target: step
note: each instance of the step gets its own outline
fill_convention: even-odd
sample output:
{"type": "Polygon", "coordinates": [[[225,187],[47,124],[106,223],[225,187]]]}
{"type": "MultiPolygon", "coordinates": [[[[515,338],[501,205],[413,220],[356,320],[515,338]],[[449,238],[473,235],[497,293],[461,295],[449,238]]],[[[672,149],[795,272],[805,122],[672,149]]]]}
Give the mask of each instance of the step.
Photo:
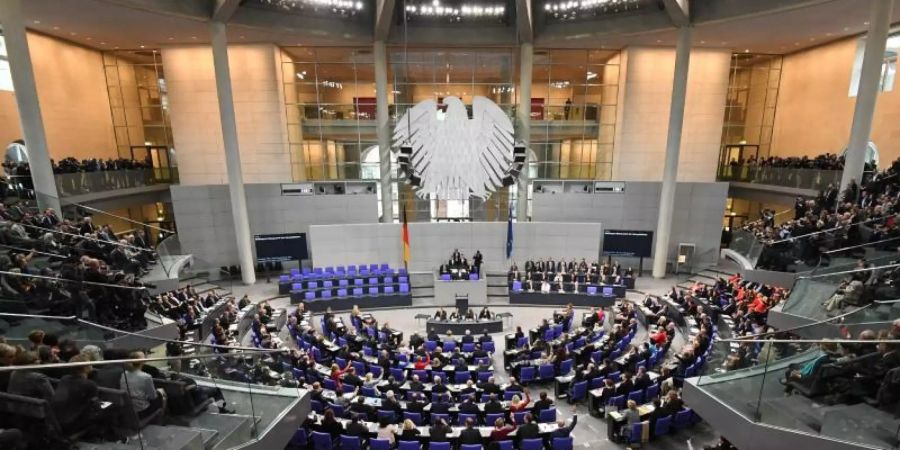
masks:
{"type": "Polygon", "coordinates": [[[508,287],[504,285],[505,286],[499,287],[493,287],[489,286],[487,287],[486,292],[488,296],[497,295],[504,296],[508,295],[509,292],[508,287]]]}
{"type": "Polygon", "coordinates": [[[434,287],[413,287],[411,290],[411,294],[413,298],[430,297],[434,297],[434,287]]]}
{"type": "Polygon", "coordinates": [[[231,448],[244,443],[251,439],[252,420],[250,416],[233,414],[204,413],[191,420],[190,426],[204,429],[215,430],[218,432],[217,436],[211,441],[207,447],[209,449],[224,449],[231,448]]]}

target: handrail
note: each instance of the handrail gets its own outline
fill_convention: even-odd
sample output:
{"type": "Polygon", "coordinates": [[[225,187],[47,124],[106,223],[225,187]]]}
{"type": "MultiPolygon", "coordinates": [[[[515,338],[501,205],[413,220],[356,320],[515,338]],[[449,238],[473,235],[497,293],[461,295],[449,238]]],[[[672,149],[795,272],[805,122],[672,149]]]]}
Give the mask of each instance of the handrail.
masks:
{"type": "Polygon", "coordinates": [[[78,203],[67,203],[67,205],[72,205],[90,211],[97,212],[117,218],[132,223],[147,227],[168,233],[175,234],[175,232],[171,230],[166,229],[138,221],[111,213],[78,203]]]}
{"type": "Polygon", "coordinates": [[[107,241],[96,238],[61,231],[27,224],[19,222],[12,222],[14,223],[26,227],[40,230],[44,232],[55,233],[98,242],[108,245],[111,244],[117,246],[129,248],[139,251],[154,251],[151,249],[146,249],[128,244],[123,244],[117,241],[107,241]]]}
{"type": "Polygon", "coordinates": [[[825,274],[820,274],[805,276],[800,276],[796,279],[812,279],[817,278],[828,277],[838,275],[849,274],[861,272],[872,271],[881,269],[892,268],[900,267],[900,263],[896,263],[875,267],[870,267],[838,272],[834,272],[825,274]]]}
{"type": "Polygon", "coordinates": [[[7,316],[11,317],[34,318],[38,318],[65,321],[72,321],[109,331],[125,335],[135,336],[146,339],[167,343],[173,343],[211,348],[215,349],[238,350],[248,352],[259,352],[263,353],[267,352],[288,350],[290,349],[264,349],[253,347],[226,346],[196,341],[182,341],[173,339],[169,339],[121,330],[82,319],[75,316],[41,316],[24,314],[8,313],[0,313],[0,317],[7,316]]]}
{"type": "Polygon", "coordinates": [[[60,281],[85,284],[106,287],[139,290],[146,290],[146,286],[128,286],[97,282],[87,281],[82,281],[56,277],[50,277],[46,276],[12,272],[4,271],[0,271],[0,275],[20,276],[22,277],[44,279],[55,281],[60,281]]]}
{"type": "Polygon", "coordinates": [[[822,252],[824,254],[830,254],[834,253],[868,246],[896,240],[900,240],[900,236],[896,236],[898,237],[889,238],[877,241],[873,241],[865,243],[841,248],[822,252]]]}
{"type": "MultiPolygon", "coordinates": [[[[793,211],[793,209],[787,209],[780,212],[774,213],[773,218],[789,212],[793,211]]],[[[761,217],[753,221],[747,223],[747,224],[751,224],[763,221],[764,219],[761,217]]]]}
{"type": "Polygon", "coordinates": [[[868,219],[861,222],[851,223],[847,225],[842,225],[828,229],[811,232],[803,235],[791,237],[779,240],[766,242],[765,245],[772,245],[785,242],[790,242],[801,239],[807,238],[811,236],[838,230],[855,225],[861,225],[880,220],[885,220],[891,217],[900,217],[900,212],[891,216],[884,216],[884,217],[868,219]]]}
{"type": "MultiPolygon", "coordinates": [[[[100,366],[124,364],[138,362],[160,362],[180,360],[240,357],[247,357],[246,353],[214,353],[212,354],[203,354],[157,357],[152,357],[133,359],[101,360],[97,361],[54,363],[4,366],[0,366],[0,372],[12,372],[22,370],[46,370],[60,368],[68,368],[90,366],[100,366]]],[[[264,353],[285,353],[287,349],[269,349],[264,353]]]]}
{"type": "Polygon", "coordinates": [[[860,307],[849,312],[832,317],[806,324],[786,329],[760,333],[752,335],[742,336],[734,339],[737,341],[745,341],[750,342],[757,338],[765,336],[791,332],[802,329],[808,328],[844,318],[845,317],[869,308],[874,304],[870,304],[860,307]]]}
{"type": "Polygon", "coordinates": [[[45,252],[33,249],[28,249],[9,245],[5,244],[0,244],[0,247],[27,253],[34,252],[34,253],[54,257],[60,257],[64,258],[67,256],[62,254],[56,253],[45,252]]]}
{"type": "Polygon", "coordinates": [[[718,339],[717,337],[716,342],[723,342],[746,343],[750,342],[763,343],[820,343],[849,344],[877,344],[881,343],[896,344],[900,344],[900,339],[888,339],[880,340],[876,339],[872,340],[854,339],[758,339],[750,340],[728,339],[718,339]]]}

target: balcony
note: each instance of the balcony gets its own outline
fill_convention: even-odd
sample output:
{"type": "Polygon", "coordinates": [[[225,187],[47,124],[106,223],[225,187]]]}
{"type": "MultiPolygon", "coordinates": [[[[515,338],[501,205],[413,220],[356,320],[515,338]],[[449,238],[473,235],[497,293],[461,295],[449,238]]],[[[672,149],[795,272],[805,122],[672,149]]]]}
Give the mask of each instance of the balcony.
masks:
{"type": "MultiPolygon", "coordinates": [[[[80,204],[117,197],[121,197],[140,194],[148,194],[160,191],[167,191],[170,184],[177,184],[179,180],[177,167],[164,167],[162,168],[69,173],[58,173],[54,175],[60,199],[64,199],[66,204],[80,204]]],[[[30,175],[9,175],[10,187],[19,198],[33,198],[33,183],[30,175]]]]}

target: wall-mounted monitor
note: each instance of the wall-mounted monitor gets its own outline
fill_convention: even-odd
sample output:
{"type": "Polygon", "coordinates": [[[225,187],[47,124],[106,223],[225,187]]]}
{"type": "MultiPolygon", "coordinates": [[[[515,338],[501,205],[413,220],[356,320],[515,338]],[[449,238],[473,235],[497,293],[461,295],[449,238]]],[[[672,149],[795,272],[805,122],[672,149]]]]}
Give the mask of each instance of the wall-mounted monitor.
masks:
{"type": "Polygon", "coordinates": [[[653,232],[649,231],[623,230],[604,230],[603,234],[602,255],[608,256],[650,257],[652,252],[653,232]]]}
{"type": "Polygon", "coordinates": [[[256,258],[258,262],[293,261],[295,260],[300,261],[309,259],[308,252],[306,233],[287,233],[285,234],[276,234],[254,235],[254,239],[256,251],[256,258]]]}

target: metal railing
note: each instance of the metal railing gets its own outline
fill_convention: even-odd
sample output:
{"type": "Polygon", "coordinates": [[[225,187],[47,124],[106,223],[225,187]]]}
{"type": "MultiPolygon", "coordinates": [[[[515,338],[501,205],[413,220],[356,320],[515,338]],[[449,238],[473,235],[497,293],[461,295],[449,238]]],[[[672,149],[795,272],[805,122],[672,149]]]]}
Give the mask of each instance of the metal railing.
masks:
{"type": "Polygon", "coordinates": [[[830,170],[774,167],[751,165],[733,165],[728,164],[719,166],[717,176],[718,181],[730,181],[779,186],[820,191],[831,185],[839,185],[841,177],[842,170],[830,170]]]}

